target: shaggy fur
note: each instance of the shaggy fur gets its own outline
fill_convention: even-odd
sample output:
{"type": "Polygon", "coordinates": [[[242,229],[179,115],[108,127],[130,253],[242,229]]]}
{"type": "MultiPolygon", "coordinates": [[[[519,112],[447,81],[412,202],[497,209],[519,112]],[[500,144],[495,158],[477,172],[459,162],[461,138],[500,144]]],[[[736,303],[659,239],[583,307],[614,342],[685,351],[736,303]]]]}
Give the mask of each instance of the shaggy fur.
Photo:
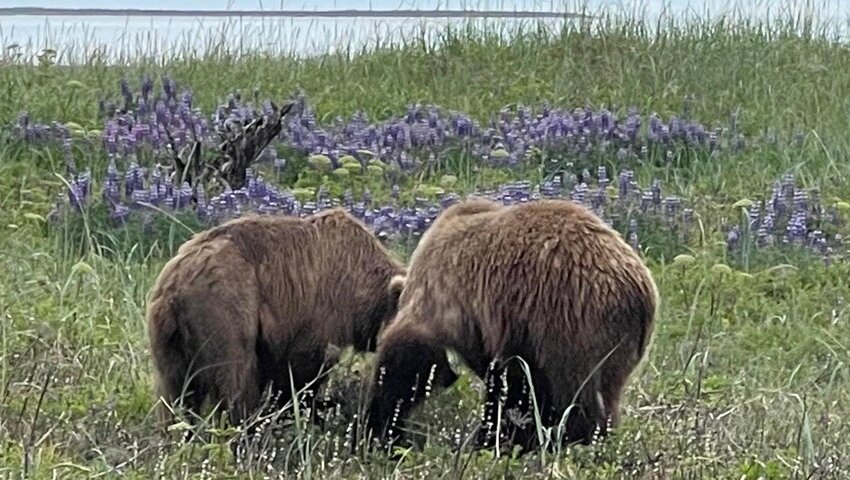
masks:
{"type": "Polygon", "coordinates": [[[409,262],[406,284],[400,298],[399,313],[381,335],[367,425],[377,438],[390,444],[400,440],[405,418],[425,396],[431,379],[451,377],[445,349],[454,350],[488,387],[484,417],[477,441],[478,447],[492,447],[497,426],[507,439],[529,450],[538,447],[534,422],[533,401],[537,404],[544,426],[557,425],[567,415],[562,441],[588,443],[597,428],[602,436],[607,432],[607,421],[618,424],[620,396],[628,377],[644,356],[653,331],[658,295],[651,273],[623,238],[586,208],[567,201],[547,200],[507,207],[485,200],[470,200],[448,208],[424,235],[409,262]],[[532,401],[524,370],[517,357],[527,362],[535,393],[532,401]],[[514,418],[502,426],[497,419],[514,418]]]}
{"type": "MultiPolygon", "coordinates": [[[[148,299],[147,317],[158,395],[171,404],[182,398],[189,410],[199,412],[205,400],[222,401],[232,424],[239,425],[257,409],[267,388],[279,394],[278,407],[291,400],[290,366],[296,392],[315,380],[306,390],[308,397],[318,389],[324,377],[316,379],[321,369],[326,369],[340,349],[350,345],[359,351],[373,351],[378,330],[396,313],[401,285],[390,280],[404,273],[403,263],[397,262],[364,225],[341,210],[329,210],[304,219],[274,216],[244,216],[203,232],[186,242],[164,267],[148,299]]],[[[171,420],[170,412],[162,407],[159,421],[171,420]]]]}

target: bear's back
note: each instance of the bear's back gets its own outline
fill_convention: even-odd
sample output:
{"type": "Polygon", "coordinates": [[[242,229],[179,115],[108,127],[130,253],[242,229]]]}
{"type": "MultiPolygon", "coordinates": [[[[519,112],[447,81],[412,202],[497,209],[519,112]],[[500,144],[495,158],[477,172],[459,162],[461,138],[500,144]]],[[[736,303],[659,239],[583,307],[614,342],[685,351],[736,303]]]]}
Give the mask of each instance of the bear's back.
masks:
{"type": "MultiPolygon", "coordinates": [[[[420,242],[414,257],[424,256],[421,260],[411,261],[412,265],[427,263],[433,268],[444,263],[471,266],[474,271],[487,270],[490,274],[507,276],[528,273],[536,277],[545,272],[557,273],[580,268],[612,274],[624,268],[633,268],[635,263],[643,265],[640,259],[618,232],[609,227],[587,209],[571,202],[558,200],[543,200],[523,204],[483,210],[466,214],[439,217],[420,242]]],[[[461,269],[464,275],[471,272],[461,269]]]]}
{"type": "Polygon", "coordinates": [[[408,284],[415,287],[406,296],[432,299],[442,305],[432,306],[476,318],[488,344],[495,349],[513,336],[524,337],[530,328],[538,338],[554,334],[557,338],[595,331],[593,325],[617,315],[621,311],[654,311],[655,291],[651,276],[641,260],[619,234],[582,206],[564,200],[542,200],[458,217],[434,226],[418,247],[411,261],[408,284]]]}
{"type": "Polygon", "coordinates": [[[254,284],[270,291],[269,298],[279,297],[276,293],[282,290],[291,291],[304,288],[310,281],[310,276],[304,273],[316,270],[320,256],[317,251],[318,235],[317,229],[300,219],[291,217],[258,215],[246,215],[198,233],[180,247],[177,253],[163,268],[151,293],[151,299],[167,296],[174,298],[185,297],[187,301],[196,301],[198,296],[214,294],[212,287],[242,289],[254,284]]]}
{"type": "Polygon", "coordinates": [[[396,272],[403,268],[403,264],[394,258],[389,251],[367,227],[359,220],[341,208],[334,208],[316,214],[306,218],[305,221],[317,229],[321,238],[320,247],[323,251],[322,260],[328,263],[327,267],[337,275],[346,275],[350,273],[358,275],[366,274],[366,270],[376,269],[396,272]]]}

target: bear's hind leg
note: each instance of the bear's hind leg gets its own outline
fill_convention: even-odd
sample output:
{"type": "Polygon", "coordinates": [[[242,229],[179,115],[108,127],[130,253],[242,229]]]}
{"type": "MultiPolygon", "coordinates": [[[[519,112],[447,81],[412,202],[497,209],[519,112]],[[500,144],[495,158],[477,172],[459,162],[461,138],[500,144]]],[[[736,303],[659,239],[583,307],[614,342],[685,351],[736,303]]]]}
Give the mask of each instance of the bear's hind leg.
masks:
{"type": "Polygon", "coordinates": [[[559,385],[559,392],[563,395],[558,403],[561,408],[554,420],[556,427],[560,426],[561,420],[566,416],[562,431],[561,443],[565,445],[574,444],[589,445],[598,436],[604,436],[607,428],[606,404],[604,398],[604,392],[600,389],[598,371],[594,377],[585,382],[586,375],[575,376],[574,378],[563,378],[559,385]]]}
{"type": "MultiPolygon", "coordinates": [[[[627,350],[621,350],[608,357],[599,368],[598,363],[582,366],[574,365],[574,378],[565,378],[563,383],[571,388],[562,390],[577,397],[573,415],[568,418],[564,442],[587,445],[596,440],[601,442],[608,434],[610,429],[616,427],[620,420],[620,400],[629,376],[635,367],[632,354],[627,350]],[[587,378],[595,368],[592,378],[587,378]],[[577,376],[577,372],[587,372],[577,376]],[[581,385],[581,391],[575,395],[581,385]]],[[[564,404],[569,404],[568,398],[564,404]]]]}
{"type": "Polygon", "coordinates": [[[622,354],[619,358],[615,357],[607,367],[603,369],[600,380],[599,394],[597,399],[600,430],[599,435],[601,439],[608,435],[610,429],[616,428],[619,424],[621,415],[620,408],[621,398],[625,390],[628,379],[634,368],[634,364],[621,357],[626,357],[622,354]]]}
{"type": "MultiPolygon", "coordinates": [[[[196,427],[198,417],[201,413],[203,402],[208,393],[203,383],[197,379],[186,382],[186,370],[172,370],[164,374],[158,374],[155,380],[155,391],[157,396],[156,415],[156,421],[163,434],[167,434],[168,428],[177,420],[171,409],[178,410],[183,409],[185,414],[179,417],[192,427],[196,427]]],[[[184,442],[192,439],[194,435],[192,429],[186,431],[184,442]]]]}
{"type": "Polygon", "coordinates": [[[240,447],[244,448],[243,453],[249,456],[253,455],[249,445],[253,442],[252,438],[258,432],[259,426],[252,418],[259,410],[261,398],[261,390],[257,359],[253,351],[239,349],[232,352],[227,356],[228,360],[219,368],[218,387],[219,396],[224,400],[224,405],[230,425],[234,427],[241,427],[244,431],[230,444],[231,452],[235,458],[239,456],[240,447]]]}
{"type": "Polygon", "coordinates": [[[194,436],[194,430],[198,425],[204,402],[212,392],[209,387],[208,378],[209,372],[199,368],[198,362],[192,362],[189,353],[195,351],[190,344],[184,343],[183,339],[178,333],[165,341],[154,342],[151,347],[154,360],[155,372],[154,389],[157,402],[155,409],[156,421],[163,435],[167,435],[169,427],[178,419],[175,415],[192,427],[185,432],[184,441],[190,441],[194,436]]]}
{"type": "MultiPolygon", "coordinates": [[[[217,380],[217,389],[224,403],[230,424],[235,427],[244,426],[257,411],[260,404],[261,389],[257,358],[252,350],[231,348],[229,354],[219,364],[217,380]]],[[[252,430],[248,424],[247,430],[252,430]]]]}

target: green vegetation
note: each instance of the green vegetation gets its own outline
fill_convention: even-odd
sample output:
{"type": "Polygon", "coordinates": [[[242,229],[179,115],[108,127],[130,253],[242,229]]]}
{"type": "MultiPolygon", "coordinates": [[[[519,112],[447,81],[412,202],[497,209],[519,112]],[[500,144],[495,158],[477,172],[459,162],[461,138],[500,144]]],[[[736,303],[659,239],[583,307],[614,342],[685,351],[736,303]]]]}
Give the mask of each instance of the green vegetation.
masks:
{"type": "MultiPolygon", "coordinates": [[[[0,263],[0,474],[11,479],[25,472],[32,478],[204,478],[208,477],[423,478],[841,478],[850,474],[850,404],[845,393],[850,389],[850,315],[847,282],[850,272],[843,247],[829,265],[811,250],[786,247],[727,249],[728,225],[741,223],[744,200],[763,200],[784,174],[794,174],[798,187],[818,188],[821,206],[841,212],[850,198],[850,75],[850,50],[818,31],[788,21],[684,24],[671,22],[649,36],[640,20],[623,19],[559,31],[533,26],[509,36],[470,28],[443,32],[436,47],[418,43],[313,59],[260,56],[237,57],[224,52],[116,67],[94,59],[87,65],[0,63],[0,263]],[[624,424],[605,442],[560,453],[512,458],[455,451],[454,445],[470,434],[475,425],[480,382],[467,375],[451,389],[432,398],[417,416],[430,441],[397,462],[348,452],[345,439],[347,407],[321,431],[301,425],[282,430],[277,448],[265,447],[263,464],[252,471],[236,471],[227,444],[233,432],[209,427],[219,440],[183,444],[158,438],[152,427],[152,378],[144,316],[144,299],[160,267],[186,234],[182,225],[161,221],[154,241],[131,229],[105,236],[95,216],[66,228],[45,221],[58,193],[64,194],[64,164],[58,148],[25,143],[10,133],[20,111],[39,122],[72,122],[87,130],[103,128],[97,107],[100,96],[115,98],[120,78],[136,79],[145,74],[168,76],[193,88],[195,102],[209,113],[231,90],[260,91],[277,101],[301,87],[315,108],[320,125],[362,109],[373,121],[402,115],[409,103],[436,104],[484,121],[507,105],[591,106],[656,112],[664,119],[681,114],[687,96],[690,117],[706,125],[729,126],[731,116],[748,145],[737,154],[672,165],[632,164],[637,179],[661,178],[666,189],[688,201],[695,211],[695,234],[686,243],[664,233],[641,235],[643,248],[663,297],[654,343],[644,367],[633,378],[624,401],[624,424]],[[80,248],[80,237],[103,248],[80,248]]],[[[360,403],[369,357],[349,356],[334,374],[328,391],[360,403]]],[[[485,168],[456,187],[460,194],[478,184],[529,178],[534,170],[485,168]]],[[[96,147],[74,147],[78,165],[89,162],[96,179],[102,176],[106,156],[96,147]]],[[[846,223],[836,220],[830,233],[848,234],[846,223]]],[[[389,191],[376,178],[375,191],[389,191]]]]}

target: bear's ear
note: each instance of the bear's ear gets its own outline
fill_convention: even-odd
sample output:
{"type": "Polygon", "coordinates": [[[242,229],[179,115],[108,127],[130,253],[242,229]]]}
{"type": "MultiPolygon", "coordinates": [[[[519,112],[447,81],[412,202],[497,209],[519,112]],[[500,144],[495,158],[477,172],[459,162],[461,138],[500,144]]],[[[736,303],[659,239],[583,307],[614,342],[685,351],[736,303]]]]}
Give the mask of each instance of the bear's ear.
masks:
{"type": "Polygon", "coordinates": [[[389,309],[394,313],[398,311],[400,297],[406,284],[406,274],[396,274],[391,279],[387,288],[389,309]]]}
{"type": "Polygon", "coordinates": [[[394,306],[397,306],[398,301],[401,294],[406,284],[406,274],[395,274],[391,279],[388,288],[390,297],[394,306]]]}

